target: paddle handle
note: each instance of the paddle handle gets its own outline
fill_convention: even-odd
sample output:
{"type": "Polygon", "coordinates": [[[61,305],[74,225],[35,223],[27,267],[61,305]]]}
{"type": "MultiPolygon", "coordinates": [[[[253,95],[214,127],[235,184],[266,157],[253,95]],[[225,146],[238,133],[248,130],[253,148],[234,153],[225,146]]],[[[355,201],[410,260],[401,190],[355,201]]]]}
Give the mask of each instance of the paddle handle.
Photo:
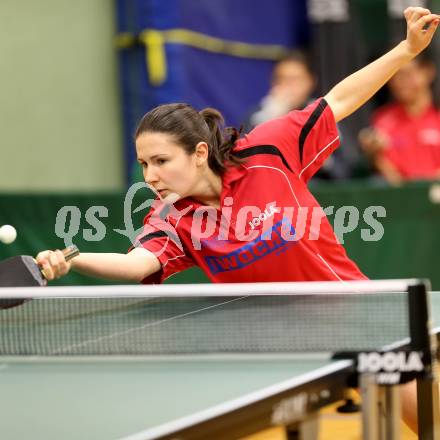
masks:
{"type": "Polygon", "coordinates": [[[80,254],[80,252],[77,246],[75,245],[71,245],[61,251],[63,254],[67,262],[68,261],[72,259],[80,254]]]}

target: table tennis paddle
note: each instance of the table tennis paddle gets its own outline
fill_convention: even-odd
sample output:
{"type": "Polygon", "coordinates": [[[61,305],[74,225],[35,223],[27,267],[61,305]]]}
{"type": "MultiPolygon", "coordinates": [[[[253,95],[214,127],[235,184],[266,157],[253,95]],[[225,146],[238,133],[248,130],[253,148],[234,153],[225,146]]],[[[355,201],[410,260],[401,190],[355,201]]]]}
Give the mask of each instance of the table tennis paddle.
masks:
{"type": "MultiPolygon", "coordinates": [[[[0,262],[0,287],[20,287],[45,286],[47,282],[43,271],[34,258],[30,256],[23,255],[9,258],[0,262]]],[[[3,309],[17,306],[22,304],[26,299],[10,299],[0,299],[0,309],[3,309]]],[[[74,245],[72,245],[61,251],[65,257],[66,261],[68,261],[80,254],[78,248],[74,245]]]]}

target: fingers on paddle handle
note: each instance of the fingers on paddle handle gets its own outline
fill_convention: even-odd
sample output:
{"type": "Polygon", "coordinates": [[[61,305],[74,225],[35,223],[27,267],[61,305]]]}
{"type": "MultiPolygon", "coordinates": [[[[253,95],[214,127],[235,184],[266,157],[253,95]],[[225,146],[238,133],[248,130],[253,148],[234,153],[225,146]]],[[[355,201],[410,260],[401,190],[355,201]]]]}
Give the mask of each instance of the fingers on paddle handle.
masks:
{"type": "Polygon", "coordinates": [[[64,249],[62,252],[67,262],[68,261],[72,259],[80,254],[80,252],[77,246],[75,245],[71,245],[64,249]]]}
{"type": "Polygon", "coordinates": [[[67,267],[64,267],[65,263],[61,260],[60,252],[61,252],[66,262],[67,262],[80,254],[79,250],[76,245],[72,245],[60,251],[46,251],[42,252],[37,256],[36,261],[40,267],[40,271],[44,278],[50,281],[65,275],[68,271],[67,267]]]}

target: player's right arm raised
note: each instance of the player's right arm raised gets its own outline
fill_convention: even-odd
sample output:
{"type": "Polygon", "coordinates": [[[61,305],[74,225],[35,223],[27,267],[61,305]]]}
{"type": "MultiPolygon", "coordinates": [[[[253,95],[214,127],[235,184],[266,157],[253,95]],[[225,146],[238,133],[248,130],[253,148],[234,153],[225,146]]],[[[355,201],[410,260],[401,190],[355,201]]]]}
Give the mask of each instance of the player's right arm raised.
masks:
{"type": "Polygon", "coordinates": [[[38,254],[36,258],[37,261],[44,271],[46,278],[49,280],[57,279],[67,274],[71,268],[81,273],[92,276],[112,280],[135,282],[140,282],[145,278],[161,269],[161,265],[156,256],[150,252],[142,248],[136,248],[127,254],[109,253],[82,253],[67,263],[61,251],[44,251],[38,254]]]}
{"type": "Polygon", "coordinates": [[[350,115],[373,96],[402,66],[414,58],[429,45],[440,21],[440,15],[433,14],[427,9],[416,7],[411,7],[406,9],[404,13],[407,24],[407,38],[382,57],[346,78],[334,87],[325,97],[327,102],[332,110],[337,122],[350,115]]]}

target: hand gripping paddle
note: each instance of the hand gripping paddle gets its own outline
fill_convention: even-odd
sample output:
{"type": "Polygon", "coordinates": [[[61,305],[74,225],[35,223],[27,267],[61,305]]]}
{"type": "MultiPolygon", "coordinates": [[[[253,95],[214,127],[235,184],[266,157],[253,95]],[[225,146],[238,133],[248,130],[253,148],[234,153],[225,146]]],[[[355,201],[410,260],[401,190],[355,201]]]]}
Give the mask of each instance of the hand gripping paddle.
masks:
{"type": "MultiPolygon", "coordinates": [[[[20,287],[43,286],[47,285],[47,280],[45,277],[44,272],[33,257],[29,256],[17,256],[6,259],[0,262],[0,287],[20,287]]],[[[26,299],[0,299],[0,309],[14,307],[22,304],[26,299]]],[[[79,249],[74,244],[61,251],[63,252],[66,262],[79,255],[79,249]]]]}

